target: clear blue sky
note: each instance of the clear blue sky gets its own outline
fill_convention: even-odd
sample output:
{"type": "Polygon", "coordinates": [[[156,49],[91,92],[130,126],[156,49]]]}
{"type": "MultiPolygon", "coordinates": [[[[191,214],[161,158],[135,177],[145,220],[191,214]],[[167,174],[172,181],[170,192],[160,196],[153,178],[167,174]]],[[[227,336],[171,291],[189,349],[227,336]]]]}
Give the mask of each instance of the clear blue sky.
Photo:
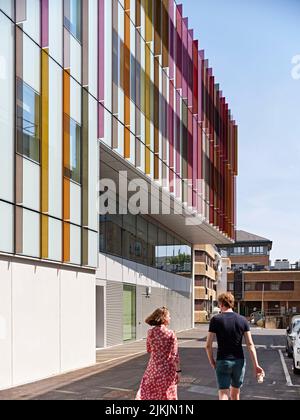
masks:
{"type": "Polygon", "coordinates": [[[195,29],[195,36],[200,42],[200,48],[204,50],[231,108],[239,126],[239,165],[238,192],[238,228],[266,237],[274,241],[272,259],[288,258],[293,262],[300,259],[300,82],[292,78],[292,58],[300,53],[300,0],[182,0],[184,15],[189,17],[190,26],[195,29]]]}

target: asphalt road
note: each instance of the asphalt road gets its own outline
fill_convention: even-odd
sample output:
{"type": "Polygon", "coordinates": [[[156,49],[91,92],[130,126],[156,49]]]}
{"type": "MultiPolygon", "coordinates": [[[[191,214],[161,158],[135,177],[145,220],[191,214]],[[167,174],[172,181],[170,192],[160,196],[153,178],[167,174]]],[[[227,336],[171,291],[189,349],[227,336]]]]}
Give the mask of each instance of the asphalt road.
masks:
{"type": "MultiPolygon", "coordinates": [[[[300,400],[300,376],[294,375],[292,368],[292,361],[285,356],[285,331],[269,331],[256,329],[252,331],[257,349],[259,360],[266,373],[266,379],[264,385],[259,385],[253,375],[250,361],[247,354],[248,368],[242,394],[242,400],[300,400]]],[[[148,354],[127,362],[85,379],[78,381],[35,398],[45,400],[134,400],[135,396],[148,361],[148,354]]],[[[217,400],[216,382],[214,373],[208,364],[205,352],[205,327],[201,327],[199,330],[195,330],[180,339],[180,354],[183,373],[181,383],[179,387],[179,400],[217,400]]]]}

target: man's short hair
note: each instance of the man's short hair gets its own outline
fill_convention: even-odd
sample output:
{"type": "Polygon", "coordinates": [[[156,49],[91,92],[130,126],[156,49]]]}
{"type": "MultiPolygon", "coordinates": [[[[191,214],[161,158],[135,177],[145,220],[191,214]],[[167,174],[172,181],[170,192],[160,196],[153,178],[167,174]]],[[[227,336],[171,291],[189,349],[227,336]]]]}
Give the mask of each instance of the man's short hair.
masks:
{"type": "Polygon", "coordinates": [[[219,296],[218,299],[219,304],[223,305],[224,306],[229,309],[234,309],[235,304],[235,300],[234,296],[230,293],[224,293],[219,296]]]}

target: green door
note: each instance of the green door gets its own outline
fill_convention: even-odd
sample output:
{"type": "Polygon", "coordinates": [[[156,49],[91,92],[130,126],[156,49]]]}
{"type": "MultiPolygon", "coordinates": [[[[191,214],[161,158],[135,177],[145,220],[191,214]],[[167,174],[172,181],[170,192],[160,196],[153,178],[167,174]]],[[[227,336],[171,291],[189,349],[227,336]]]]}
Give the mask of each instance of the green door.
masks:
{"type": "Polygon", "coordinates": [[[135,286],[124,285],[123,294],[123,340],[125,341],[136,340],[136,290],[135,286]]]}

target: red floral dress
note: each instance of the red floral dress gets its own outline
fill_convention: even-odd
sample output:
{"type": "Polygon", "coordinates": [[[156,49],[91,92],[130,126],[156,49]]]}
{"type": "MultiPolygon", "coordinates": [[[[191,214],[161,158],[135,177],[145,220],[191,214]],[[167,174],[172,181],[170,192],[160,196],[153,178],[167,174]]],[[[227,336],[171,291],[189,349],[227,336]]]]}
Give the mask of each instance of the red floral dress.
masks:
{"type": "Polygon", "coordinates": [[[147,350],[151,355],[151,357],[146,371],[142,380],[140,388],[137,394],[136,400],[178,400],[177,391],[177,376],[176,369],[179,362],[178,348],[178,344],[176,336],[174,332],[169,330],[164,326],[160,326],[149,330],[147,341],[147,350]]]}

